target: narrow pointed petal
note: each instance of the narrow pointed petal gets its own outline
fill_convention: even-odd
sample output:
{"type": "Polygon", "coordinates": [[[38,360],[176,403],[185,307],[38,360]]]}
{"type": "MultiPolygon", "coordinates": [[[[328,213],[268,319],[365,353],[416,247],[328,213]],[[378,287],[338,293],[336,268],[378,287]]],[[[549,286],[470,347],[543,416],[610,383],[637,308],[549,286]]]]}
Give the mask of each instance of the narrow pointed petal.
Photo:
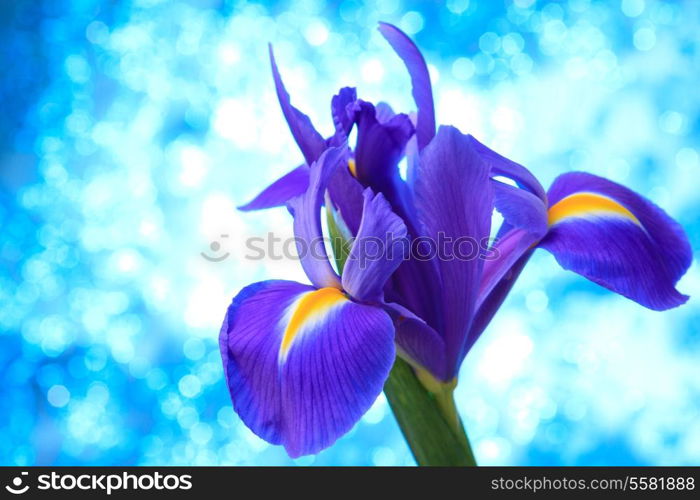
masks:
{"type": "Polygon", "coordinates": [[[251,211],[283,206],[288,203],[291,199],[302,194],[307,190],[309,183],[309,167],[306,165],[301,165],[283,176],[267,187],[250,202],[237,208],[242,211],[251,211]]]}
{"type": "Polygon", "coordinates": [[[353,242],[342,276],[342,287],[357,301],[380,303],[384,297],[383,289],[386,282],[400,264],[408,250],[406,235],[406,228],[402,220],[392,212],[391,207],[381,194],[375,194],[368,188],[363,192],[364,200],[362,221],[357,235],[353,242]]]}
{"type": "Polygon", "coordinates": [[[437,259],[441,278],[441,302],[445,324],[443,334],[450,370],[455,371],[474,314],[483,262],[480,250],[482,243],[488,239],[493,205],[493,189],[489,181],[490,169],[472,145],[470,139],[455,128],[441,126],[434,140],[421,152],[414,191],[415,191],[417,213],[426,235],[441,246],[440,241],[444,242],[444,255],[437,259]],[[471,250],[466,252],[462,247],[463,242],[468,244],[471,250]]]}
{"type": "Polygon", "coordinates": [[[560,175],[549,190],[549,232],[540,245],[552,253],[562,267],[575,272],[650,309],[663,310],[683,304],[689,298],[675,290],[675,285],[691,264],[692,252],[687,236],[679,224],[653,203],[630,190],[609,180],[586,173],[574,172],[560,175]]]}
{"type": "Polygon", "coordinates": [[[309,117],[300,111],[291,104],[290,97],[282,81],[274,56],[271,44],[269,47],[269,55],[277,96],[285,118],[292,134],[306,160],[307,165],[310,165],[317,160],[326,148],[326,142],[322,136],[316,131],[309,117]]]}
{"type": "Polygon", "coordinates": [[[546,200],[545,191],[541,184],[529,170],[523,166],[501,155],[484,145],[472,136],[469,136],[475,148],[479,153],[491,169],[493,177],[500,176],[505,177],[515,182],[522,188],[527,190],[541,199],[546,200]]]}
{"type": "Polygon", "coordinates": [[[340,288],[340,279],[331,265],[326,252],[324,243],[321,223],[320,210],[324,200],[325,191],[330,179],[341,165],[347,161],[347,151],[343,148],[328,148],[310,168],[309,186],[306,192],[290,201],[289,207],[294,217],[294,231],[298,253],[304,271],[314,286],[318,288],[331,287],[340,288]]]}
{"type": "Polygon", "coordinates": [[[429,72],[424,59],[414,42],[404,33],[396,27],[387,23],[379,23],[378,29],[404,63],[410,75],[412,86],[412,94],[418,110],[416,129],[418,148],[422,149],[435,137],[435,117],[432,91],[429,72]]]}
{"type": "Polygon", "coordinates": [[[274,444],[282,444],[292,457],[318,452],[327,447],[352,428],[380,394],[394,359],[393,328],[389,315],[379,308],[353,303],[337,289],[316,289],[299,283],[284,281],[269,281],[251,285],[240,292],[229,308],[221,330],[220,346],[233,407],[246,425],[260,437],[274,444]]]}

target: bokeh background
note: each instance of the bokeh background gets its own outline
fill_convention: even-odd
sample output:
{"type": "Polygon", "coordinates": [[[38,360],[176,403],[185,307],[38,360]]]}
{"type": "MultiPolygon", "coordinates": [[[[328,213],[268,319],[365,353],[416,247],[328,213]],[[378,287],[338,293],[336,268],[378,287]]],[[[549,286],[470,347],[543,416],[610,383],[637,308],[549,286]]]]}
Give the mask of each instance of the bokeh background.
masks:
{"type": "MultiPolygon", "coordinates": [[[[266,42],[274,42],[281,70],[294,101],[325,133],[330,131],[329,97],[342,85],[355,85],[363,99],[388,101],[396,110],[413,110],[407,73],[375,29],[377,20],[393,21],[416,39],[431,64],[439,123],[453,124],[528,167],[547,185],[561,172],[579,168],[624,183],[658,203],[682,223],[699,250],[700,2],[644,0],[559,2],[462,0],[303,1],[135,0],[131,2],[3,0],[0,9],[0,464],[237,464],[398,465],[414,463],[383,396],[349,435],[318,456],[292,460],[248,431],[231,409],[217,349],[217,332],[230,298],[248,282],[271,278],[305,279],[297,262],[288,260],[246,261],[245,237],[289,234],[289,216],[283,209],[251,214],[238,213],[234,208],[301,160],[276,103],[266,55],[266,42]]],[[[678,287],[692,297],[686,306],[664,313],[651,312],[559,268],[544,250],[534,257],[498,316],[467,358],[456,397],[481,464],[700,464],[700,272],[696,261],[678,287]]]]}

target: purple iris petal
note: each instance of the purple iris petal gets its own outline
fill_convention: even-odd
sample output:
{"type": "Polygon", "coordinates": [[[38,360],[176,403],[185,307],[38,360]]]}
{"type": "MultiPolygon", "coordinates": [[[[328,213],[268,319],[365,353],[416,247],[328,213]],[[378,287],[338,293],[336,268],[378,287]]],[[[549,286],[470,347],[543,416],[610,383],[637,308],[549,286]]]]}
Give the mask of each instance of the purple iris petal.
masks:
{"type": "Polygon", "coordinates": [[[532,254],[535,249],[530,249],[525,252],[508,270],[488,295],[482,298],[481,303],[474,316],[474,320],[471,326],[466,343],[463,348],[462,357],[466,355],[473,346],[493,318],[496,313],[503,303],[532,254]]]}
{"type": "Polygon", "coordinates": [[[547,215],[546,208],[542,200],[528,191],[492,180],[491,184],[494,188],[495,208],[504,216],[504,223],[499,232],[489,256],[485,261],[480,283],[479,298],[477,302],[477,307],[481,304],[520,257],[543,238],[547,231],[547,215]]]}
{"type": "Polygon", "coordinates": [[[338,146],[346,141],[354,124],[351,116],[348,112],[348,107],[357,100],[356,89],[349,87],[344,87],[332,98],[331,105],[332,116],[335,128],[335,134],[328,141],[331,146],[338,146]]]}
{"type": "Polygon", "coordinates": [[[396,27],[387,23],[379,23],[379,31],[389,43],[403,61],[411,77],[412,92],[418,111],[416,130],[416,135],[419,149],[423,149],[435,137],[435,125],[434,106],[429,72],[424,59],[419,50],[411,39],[404,33],[396,27]]]}
{"type": "Polygon", "coordinates": [[[394,115],[386,123],[381,123],[377,120],[374,106],[370,103],[363,101],[357,101],[354,106],[354,115],[358,130],[357,143],[355,151],[355,161],[357,178],[366,186],[372,187],[374,191],[382,192],[394,209],[400,215],[407,221],[411,212],[406,184],[401,178],[399,173],[398,164],[402,157],[406,145],[414,130],[409,118],[403,114],[394,115]]]}
{"type": "Polygon", "coordinates": [[[322,136],[317,132],[308,116],[301,112],[291,104],[290,97],[283,84],[273,53],[272,45],[269,45],[269,51],[270,61],[277,95],[284,115],[293,136],[304,156],[308,165],[317,160],[326,148],[326,142],[322,136]]]}
{"type": "Polygon", "coordinates": [[[573,172],[558,176],[548,193],[550,230],[540,245],[552,253],[562,267],[580,274],[597,283],[653,310],[663,310],[683,304],[689,298],[675,290],[675,285],[691,264],[692,251],[683,229],[660,208],[627,188],[606,179],[585,173],[573,172]]]}
{"type": "Polygon", "coordinates": [[[244,422],[255,434],[274,444],[283,444],[291,457],[314,453],[329,446],[352,427],[370,407],[381,392],[395,357],[392,322],[388,314],[379,308],[354,303],[336,289],[315,290],[311,287],[290,281],[268,281],[251,285],[240,292],[228,309],[220,334],[220,346],[230,393],[234,408],[244,422]]]}
{"type": "Polygon", "coordinates": [[[353,235],[357,234],[362,216],[363,198],[363,188],[359,181],[351,174],[347,166],[344,165],[337,169],[335,173],[329,181],[328,190],[330,194],[330,199],[333,206],[340,215],[343,221],[353,235]]]}
{"type": "Polygon", "coordinates": [[[422,150],[414,188],[417,214],[427,236],[436,242],[445,241],[447,250],[443,257],[437,259],[441,280],[440,300],[444,318],[444,329],[441,333],[445,342],[446,356],[449,372],[456,373],[461,352],[474,314],[483,262],[479,246],[489,237],[493,200],[493,189],[489,181],[490,169],[473,146],[468,136],[461,134],[456,128],[441,126],[432,142],[422,150]]]}
{"type": "Polygon", "coordinates": [[[449,380],[454,374],[449,371],[445,356],[445,344],[443,339],[435,330],[409,310],[397,303],[390,303],[385,306],[394,321],[396,332],[396,343],[399,354],[413,365],[424,369],[428,371],[439,380],[449,380]]]}
{"type": "Polygon", "coordinates": [[[343,270],[342,279],[343,288],[357,301],[382,302],[384,297],[383,289],[386,282],[399,265],[407,251],[406,228],[402,220],[391,211],[391,207],[381,194],[374,194],[369,187],[363,193],[364,203],[360,228],[354,240],[343,270]]]}
{"type": "Polygon", "coordinates": [[[546,200],[545,191],[541,184],[530,171],[521,165],[497,153],[484,145],[472,136],[469,136],[475,148],[492,170],[492,176],[502,176],[510,179],[514,181],[521,187],[529,191],[537,196],[542,200],[546,200]]]}
{"type": "Polygon", "coordinates": [[[323,239],[320,215],[320,210],[324,200],[324,193],[330,179],[340,166],[346,162],[347,154],[344,148],[329,148],[310,168],[309,188],[304,194],[293,199],[288,203],[294,217],[294,231],[298,252],[302,266],[306,274],[314,286],[319,288],[328,287],[340,288],[340,279],[329,262],[323,239]]]}
{"type": "Polygon", "coordinates": [[[309,167],[306,165],[301,165],[275,181],[248,203],[237,208],[243,211],[250,211],[276,207],[283,206],[291,199],[304,193],[308,187],[309,181],[309,167]]]}

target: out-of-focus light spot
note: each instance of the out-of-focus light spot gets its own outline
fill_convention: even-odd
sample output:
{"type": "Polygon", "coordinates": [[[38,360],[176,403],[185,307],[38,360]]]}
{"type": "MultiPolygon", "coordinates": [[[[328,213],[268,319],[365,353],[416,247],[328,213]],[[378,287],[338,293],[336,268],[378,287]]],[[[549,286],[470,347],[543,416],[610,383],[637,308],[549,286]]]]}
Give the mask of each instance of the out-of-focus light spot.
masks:
{"type": "Polygon", "coordinates": [[[188,398],[193,398],[200,394],[202,387],[199,378],[194,375],[189,374],[182,377],[178,383],[179,390],[182,395],[188,398]]]}
{"type": "Polygon", "coordinates": [[[305,38],[311,45],[315,46],[319,46],[324,44],[328,40],[329,34],[328,28],[324,22],[319,20],[313,20],[307,27],[304,33],[305,38]]]}
{"type": "Polygon", "coordinates": [[[440,81],[440,73],[439,69],[435,66],[431,64],[427,64],[430,77],[432,83],[435,84],[440,81]]]}
{"type": "Polygon", "coordinates": [[[70,79],[77,83],[86,83],[90,77],[90,67],[83,57],[76,55],[71,55],[66,59],[65,66],[66,72],[70,79]]]}
{"type": "Polygon", "coordinates": [[[186,146],[181,150],[180,155],[181,168],[179,178],[180,183],[184,186],[189,187],[195,187],[201,184],[208,170],[207,164],[208,158],[205,152],[198,148],[193,146],[186,146]]]}
{"type": "Polygon", "coordinates": [[[229,98],[221,101],[215,111],[213,121],[214,130],[222,137],[228,139],[237,146],[243,149],[247,149],[252,147],[257,143],[258,137],[258,119],[259,115],[256,110],[250,102],[244,100],[229,98]]]}
{"type": "Polygon", "coordinates": [[[670,134],[680,134],[683,132],[685,124],[685,119],[684,115],[678,112],[674,111],[667,111],[662,114],[659,120],[659,123],[661,130],[670,134]]]}
{"type": "Polygon", "coordinates": [[[501,40],[499,36],[495,33],[491,32],[485,32],[479,39],[479,48],[484,52],[488,54],[492,54],[497,53],[501,46],[501,40]]]}
{"type": "Polygon", "coordinates": [[[399,0],[379,0],[376,4],[377,9],[380,13],[385,14],[390,14],[398,10],[401,4],[399,0]]]}
{"type": "Polygon", "coordinates": [[[637,49],[641,51],[649,51],[655,46],[656,42],[656,34],[654,29],[650,27],[643,27],[635,31],[633,39],[634,44],[637,49]]]}
{"type": "Polygon", "coordinates": [[[391,448],[385,447],[380,447],[375,449],[372,455],[372,461],[374,465],[379,466],[387,466],[394,465],[396,461],[396,457],[395,453],[391,448]]]}
{"type": "Polygon", "coordinates": [[[527,74],[532,70],[533,64],[532,59],[526,54],[521,53],[516,55],[512,57],[510,64],[512,71],[518,75],[522,75],[527,74]]]}
{"type": "Polygon", "coordinates": [[[229,43],[224,43],[219,46],[218,55],[219,59],[223,64],[228,65],[233,65],[240,61],[241,57],[240,51],[237,45],[229,43]]]}
{"type": "Polygon", "coordinates": [[[47,394],[47,398],[50,404],[55,407],[60,408],[65,407],[69,403],[70,399],[70,393],[66,387],[62,385],[54,385],[49,389],[47,394]]]}
{"type": "Polygon", "coordinates": [[[524,48],[525,43],[522,35],[516,32],[505,34],[505,36],[501,39],[501,44],[504,54],[511,56],[520,53],[524,48]]]}
{"type": "Polygon", "coordinates": [[[470,0],[447,0],[446,5],[449,10],[453,13],[458,15],[463,13],[468,9],[470,4],[470,0]]]}
{"type": "Polygon", "coordinates": [[[475,67],[471,59],[465,57],[461,57],[456,59],[452,65],[452,72],[453,76],[459,80],[467,80],[473,76],[475,72],[475,67]]]}
{"type": "Polygon", "coordinates": [[[105,44],[109,38],[109,29],[107,25],[100,21],[92,21],[86,28],[86,37],[92,44],[101,45],[105,44]]]}
{"type": "Polygon", "coordinates": [[[697,169],[700,165],[700,158],[697,151],[695,149],[688,147],[684,147],[679,150],[676,154],[675,158],[676,164],[679,168],[690,171],[697,169]]]}
{"type": "Polygon", "coordinates": [[[515,5],[520,8],[524,9],[528,8],[534,4],[535,0],[514,0],[514,5],[515,5]]]}
{"type": "Polygon", "coordinates": [[[183,347],[183,351],[186,357],[194,361],[198,360],[202,358],[206,352],[206,348],[203,341],[199,339],[195,338],[191,338],[186,341],[183,347]]]}
{"type": "Polygon", "coordinates": [[[415,34],[419,32],[423,29],[424,25],[424,21],[423,17],[419,12],[413,11],[408,11],[401,19],[399,25],[406,33],[411,35],[415,34]]]}
{"type": "Polygon", "coordinates": [[[363,416],[363,422],[370,424],[377,424],[381,422],[386,414],[388,405],[385,397],[383,392],[377,399],[368,412],[363,416]]]}
{"type": "Polygon", "coordinates": [[[529,310],[534,313],[540,313],[546,310],[549,302],[547,294],[541,290],[534,290],[527,295],[526,301],[526,305],[529,310]]]}
{"type": "Polygon", "coordinates": [[[622,0],[621,5],[621,9],[624,14],[629,17],[637,17],[641,15],[644,11],[645,7],[645,0],[622,0]]]}
{"type": "Polygon", "coordinates": [[[377,83],[382,81],[384,77],[384,67],[381,61],[377,59],[370,59],[364,63],[361,69],[361,74],[364,81],[370,83],[377,83]]]}

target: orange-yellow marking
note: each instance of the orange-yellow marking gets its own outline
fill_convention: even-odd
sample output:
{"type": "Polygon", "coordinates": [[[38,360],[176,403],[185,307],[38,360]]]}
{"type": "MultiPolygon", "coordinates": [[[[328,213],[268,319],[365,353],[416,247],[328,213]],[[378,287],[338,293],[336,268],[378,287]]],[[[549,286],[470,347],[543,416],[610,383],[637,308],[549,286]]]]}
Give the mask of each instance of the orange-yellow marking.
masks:
{"type": "Polygon", "coordinates": [[[566,218],[579,217],[591,214],[614,215],[627,218],[641,226],[641,224],[637,217],[625,207],[611,198],[599,194],[583,192],[571,195],[564,198],[548,209],[548,223],[550,226],[555,224],[566,218]]]}
{"type": "Polygon", "coordinates": [[[325,313],[334,306],[343,301],[348,300],[341,290],[332,287],[328,287],[304,294],[297,302],[293,312],[285,330],[280,348],[281,354],[285,356],[294,339],[305,323],[314,317],[325,313]]]}
{"type": "Polygon", "coordinates": [[[357,178],[356,165],[355,159],[351,158],[348,161],[348,167],[353,177],[357,178]]]}

